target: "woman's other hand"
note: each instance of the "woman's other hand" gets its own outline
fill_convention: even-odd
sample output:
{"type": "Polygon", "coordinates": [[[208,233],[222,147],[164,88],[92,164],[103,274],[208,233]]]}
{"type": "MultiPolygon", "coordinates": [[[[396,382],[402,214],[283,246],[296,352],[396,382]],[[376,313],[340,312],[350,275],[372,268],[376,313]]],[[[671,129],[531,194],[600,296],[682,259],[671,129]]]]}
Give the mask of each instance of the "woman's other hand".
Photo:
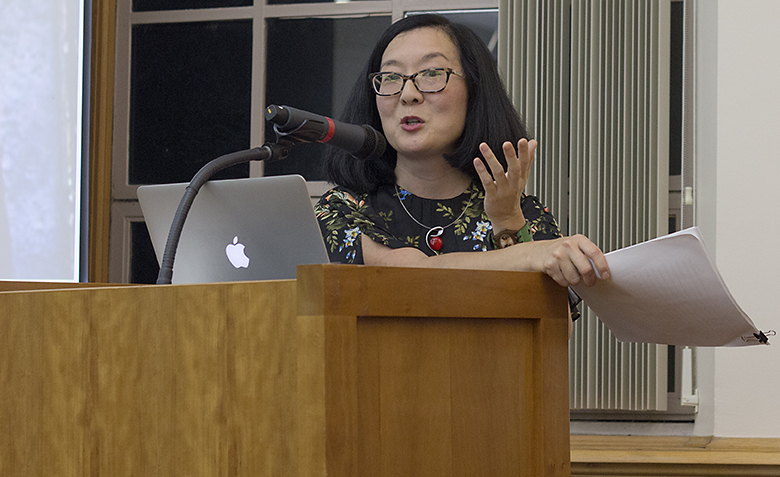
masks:
{"type": "Polygon", "coordinates": [[[480,144],[480,151],[484,159],[475,158],[473,162],[485,191],[484,209],[490,220],[495,231],[507,229],[520,229],[525,223],[521,205],[521,198],[527,182],[537,143],[535,140],[522,139],[518,141],[516,150],[511,142],[507,141],[501,146],[507,165],[506,171],[490,148],[486,143],[480,144]]]}
{"type": "Polygon", "coordinates": [[[527,246],[532,245],[536,262],[532,269],[545,273],[562,286],[572,286],[582,283],[588,286],[593,286],[598,279],[609,279],[609,269],[606,258],[600,248],[586,237],[580,234],[552,240],[537,241],[532,244],[523,244],[527,246]]]}

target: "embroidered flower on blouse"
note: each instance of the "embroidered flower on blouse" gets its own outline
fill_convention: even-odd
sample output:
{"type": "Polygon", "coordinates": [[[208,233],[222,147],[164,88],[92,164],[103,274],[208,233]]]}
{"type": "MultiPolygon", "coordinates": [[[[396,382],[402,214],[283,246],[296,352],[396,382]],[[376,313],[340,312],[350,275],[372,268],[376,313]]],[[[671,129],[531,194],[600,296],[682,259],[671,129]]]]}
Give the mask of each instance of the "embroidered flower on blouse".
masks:
{"type": "MultiPolygon", "coordinates": [[[[484,241],[487,234],[492,228],[491,222],[486,221],[477,221],[475,225],[475,230],[471,232],[471,240],[484,241]]],[[[466,237],[464,237],[464,240],[468,238],[466,237]]]]}
{"type": "Polygon", "coordinates": [[[475,225],[475,230],[470,233],[472,234],[463,236],[463,240],[467,240],[471,239],[477,242],[473,247],[473,250],[478,251],[486,251],[487,249],[485,242],[485,239],[489,231],[492,230],[492,224],[488,221],[477,221],[475,225]]]}
{"type": "Polygon", "coordinates": [[[360,229],[357,227],[345,230],[345,236],[344,241],[342,246],[340,246],[339,251],[341,251],[345,248],[352,247],[354,244],[356,239],[360,233],[360,229]]]}

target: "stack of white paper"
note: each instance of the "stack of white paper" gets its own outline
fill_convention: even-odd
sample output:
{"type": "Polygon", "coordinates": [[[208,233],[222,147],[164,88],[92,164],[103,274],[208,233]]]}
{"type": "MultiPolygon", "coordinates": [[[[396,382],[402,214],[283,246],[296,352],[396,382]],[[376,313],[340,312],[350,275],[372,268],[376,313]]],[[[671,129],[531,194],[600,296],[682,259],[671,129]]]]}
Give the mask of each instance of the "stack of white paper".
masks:
{"type": "Polygon", "coordinates": [[[766,340],[751,320],[736,303],[705,248],[698,229],[694,227],[679,232],[606,254],[611,276],[610,280],[600,280],[593,288],[580,285],[573,287],[591,309],[620,341],[627,341],[692,346],[740,346],[757,344],[766,340]]]}

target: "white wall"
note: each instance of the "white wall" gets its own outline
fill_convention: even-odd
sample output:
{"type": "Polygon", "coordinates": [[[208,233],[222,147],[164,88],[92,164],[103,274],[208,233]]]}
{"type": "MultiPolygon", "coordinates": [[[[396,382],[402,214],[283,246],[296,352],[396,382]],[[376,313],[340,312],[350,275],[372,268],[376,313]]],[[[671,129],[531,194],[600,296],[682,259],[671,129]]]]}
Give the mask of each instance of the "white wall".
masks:
{"type": "MultiPolygon", "coordinates": [[[[714,2],[700,0],[697,92],[699,121],[697,143],[697,220],[716,259],[717,265],[734,297],[759,328],[780,330],[780,248],[777,244],[780,233],[780,55],[780,30],[776,27],[780,12],[780,2],[773,0],[721,0],[714,2]]],[[[775,338],[773,347],[702,350],[699,371],[702,406],[695,433],[735,437],[780,437],[780,413],[777,408],[780,391],[780,338],[775,338]]]]}

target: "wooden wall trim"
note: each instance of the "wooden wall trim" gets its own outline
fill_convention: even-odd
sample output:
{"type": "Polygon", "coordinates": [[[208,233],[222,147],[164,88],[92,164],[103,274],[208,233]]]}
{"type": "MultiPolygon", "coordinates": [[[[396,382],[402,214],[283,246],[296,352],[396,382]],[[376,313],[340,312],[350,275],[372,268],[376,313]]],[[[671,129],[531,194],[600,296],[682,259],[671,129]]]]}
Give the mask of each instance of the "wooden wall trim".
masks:
{"type": "Polygon", "coordinates": [[[10,281],[0,280],[0,294],[9,292],[30,291],[47,291],[64,289],[97,288],[110,287],[112,288],[130,286],[132,284],[117,284],[99,283],[91,282],[87,283],[73,282],[57,282],[35,281],[10,281]]]}
{"type": "Polygon", "coordinates": [[[89,189],[88,276],[90,282],[108,282],[111,181],[114,78],[115,39],[116,23],[116,0],[92,0],[92,35],[90,85],[89,163],[89,189]]]}
{"type": "Polygon", "coordinates": [[[780,476],[780,438],[677,437],[652,436],[571,436],[572,476],[741,476],[780,476]]]}

